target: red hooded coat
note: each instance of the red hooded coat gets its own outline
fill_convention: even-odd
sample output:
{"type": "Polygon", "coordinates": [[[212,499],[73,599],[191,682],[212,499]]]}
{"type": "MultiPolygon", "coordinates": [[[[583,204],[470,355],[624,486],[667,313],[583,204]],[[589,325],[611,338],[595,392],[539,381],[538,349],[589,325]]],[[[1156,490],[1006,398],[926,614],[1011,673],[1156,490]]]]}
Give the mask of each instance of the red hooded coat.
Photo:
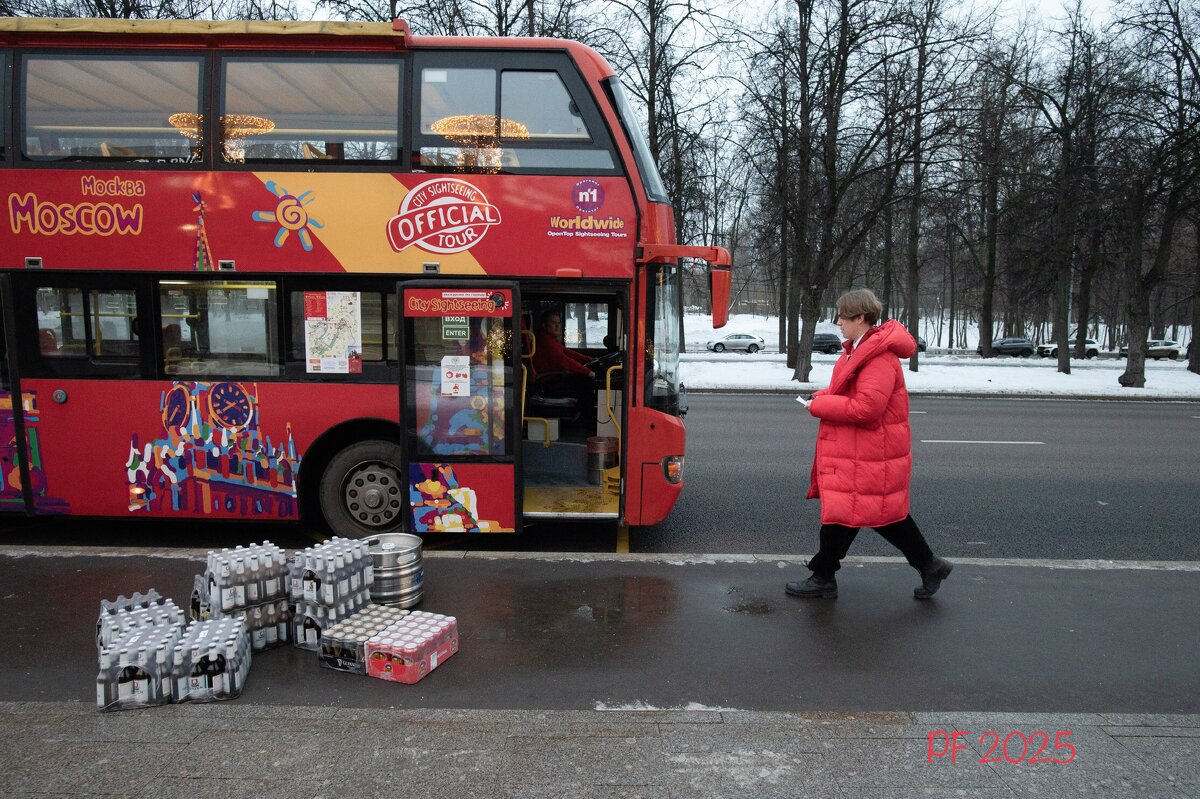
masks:
{"type": "Polygon", "coordinates": [[[821,498],[821,523],[861,527],[878,527],[902,520],[909,514],[909,490],[911,471],[911,438],[908,397],[899,358],[909,358],[916,350],[916,342],[903,326],[893,319],[867,332],[853,352],[851,342],[844,342],[844,352],[835,364],[829,388],[816,392],[808,411],[820,420],[808,498],[821,498]]]}

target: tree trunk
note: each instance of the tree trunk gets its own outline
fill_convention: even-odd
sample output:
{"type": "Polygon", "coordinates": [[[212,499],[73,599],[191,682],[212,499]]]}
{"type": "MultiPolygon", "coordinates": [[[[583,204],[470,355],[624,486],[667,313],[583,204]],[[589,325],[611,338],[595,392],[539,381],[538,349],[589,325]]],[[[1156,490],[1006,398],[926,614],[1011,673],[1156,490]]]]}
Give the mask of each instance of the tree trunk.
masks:
{"type": "Polygon", "coordinates": [[[1194,222],[1193,230],[1196,238],[1194,284],[1194,293],[1191,300],[1191,332],[1188,350],[1188,370],[1193,373],[1200,374],[1200,344],[1197,344],[1197,336],[1200,332],[1200,223],[1194,222]]]}
{"type": "Polygon", "coordinates": [[[894,248],[893,244],[894,234],[894,211],[892,202],[888,202],[885,206],[883,212],[882,295],[883,311],[881,321],[890,318],[893,310],[891,301],[893,289],[894,248]]]}
{"type": "Polygon", "coordinates": [[[812,364],[812,344],[816,325],[820,320],[822,290],[815,286],[809,286],[799,299],[800,315],[803,327],[803,333],[798,343],[799,355],[793,379],[806,383],[810,381],[812,364]]]}
{"type": "Polygon", "coordinates": [[[779,204],[780,219],[779,316],[779,326],[778,337],[781,351],[786,354],[792,351],[788,344],[788,322],[791,317],[789,299],[789,263],[788,212],[787,208],[789,195],[788,162],[790,155],[788,144],[788,131],[790,120],[788,113],[787,80],[784,76],[780,82],[780,148],[777,179],[778,183],[777,200],[779,204]]]}
{"type": "Polygon", "coordinates": [[[994,355],[992,347],[994,324],[994,302],[997,278],[999,197],[998,163],[991,163],[987,165],[989,171],[985,183],[985,227],[986,249],[979,328],[979,343],[984,358],[994,355]]]}

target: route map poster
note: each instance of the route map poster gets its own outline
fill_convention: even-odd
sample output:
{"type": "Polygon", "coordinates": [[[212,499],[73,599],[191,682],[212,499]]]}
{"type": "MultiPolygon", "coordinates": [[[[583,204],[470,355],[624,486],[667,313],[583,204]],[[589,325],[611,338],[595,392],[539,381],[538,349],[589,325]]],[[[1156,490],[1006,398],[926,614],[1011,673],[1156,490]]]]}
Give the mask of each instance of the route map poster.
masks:
{"type": "Polygon", "coordinates": [[[330,291],[324,292],[304,292],[304,326],[306,357],[306,371],[310,373],[327,373],[358,374],[362,372],[362,343],[361,300],[359,292],[330,291]]]}

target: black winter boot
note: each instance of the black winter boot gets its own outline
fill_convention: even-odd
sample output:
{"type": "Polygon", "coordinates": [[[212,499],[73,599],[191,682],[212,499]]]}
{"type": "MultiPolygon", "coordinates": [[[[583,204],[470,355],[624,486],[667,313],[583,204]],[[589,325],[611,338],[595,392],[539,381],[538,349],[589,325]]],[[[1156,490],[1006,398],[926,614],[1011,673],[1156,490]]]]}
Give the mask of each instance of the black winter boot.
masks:
{"type": "Polygon", "coordinates": [[[930,599],[938,590],[943,580],[949,576],[953,567],[951,563],[945,560],[936,557],[927,569],[921,572],[922,585],[914,589],[914,597],[918,599],[930,599]]]}
{"type": "Polygon", "coordinates": [[[835,578],[823,579],[814,574],[805,581],[789,582],[784,586],[787,594],[803,598],[835,598],[839,595],[835,578]]]}

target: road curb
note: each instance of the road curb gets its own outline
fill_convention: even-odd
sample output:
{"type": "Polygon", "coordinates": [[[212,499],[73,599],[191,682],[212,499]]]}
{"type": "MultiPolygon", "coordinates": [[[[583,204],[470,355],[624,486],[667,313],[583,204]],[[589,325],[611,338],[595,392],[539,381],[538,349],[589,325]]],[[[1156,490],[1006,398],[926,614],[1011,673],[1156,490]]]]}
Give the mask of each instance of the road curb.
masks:
{"type": "MultiPolygon", "coordinates": [[[[1136,396],[1069,394],[1051,394],[1027,392],[971,392],[927,391],[908,389],[909,397],[959,399],[1008,399],[1050,401],[1143,402],[1186,404],[1200,404],[1200,397],[1174,396],[1136,396]]],[[[743,394],[794,395],[798,393],[824,387],[815,383],[797,383],[793,386],[779,387],[739,387],[687,388],[688,395],[714,394],[743,394]]]]}
{"type": "MultiPolygon", "coordinates": [[[[780,568],[804,565],[809,557],[798,555],[714,553],[588,553],[424,550],[424,559],[518,561],[541,561],[552,563],[618,562],[678,566],[733,564],[775,564],[780,568]]],[[[956,557],[950,559],[959,566],[1038,568],[1056,570],[1119,570],[1200,572],[1200,561],[1141,561],[1137,560],[984,558],[956,557]]],[[[170,549],[131,547],[44,547],[0,545],[0,558],[51,557],[139,557],[204,561],[208,549],[170,549]]],[[[842,561],[844,568],[872,565],[907,565],[904,558],[887,556],[849,556],[842,561]]]]}

